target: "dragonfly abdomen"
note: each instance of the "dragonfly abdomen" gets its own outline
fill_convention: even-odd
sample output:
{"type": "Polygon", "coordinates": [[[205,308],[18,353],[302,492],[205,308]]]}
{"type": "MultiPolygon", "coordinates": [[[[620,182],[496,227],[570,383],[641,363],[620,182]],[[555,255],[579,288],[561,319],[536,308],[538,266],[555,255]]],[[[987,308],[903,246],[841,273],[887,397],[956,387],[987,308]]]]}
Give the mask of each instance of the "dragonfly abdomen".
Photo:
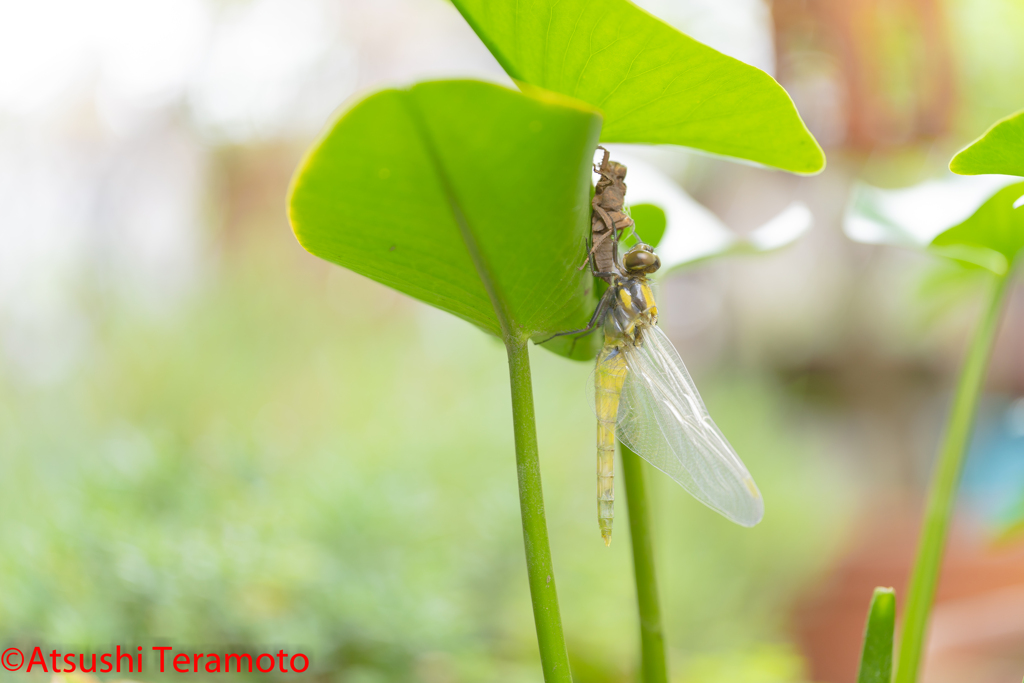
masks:
{"type": "Polygon", "coordinates": [[[597,415],[597,457],[598,517],[600,530],[606,545],[610,544],[614,511],[614,494],[613,479],[615,440],[615,433],[620,396],[627,371],[625,359],[619,346],[607,345],[602,351],[598,359],[595,374],[596,409],[597,415]]]}

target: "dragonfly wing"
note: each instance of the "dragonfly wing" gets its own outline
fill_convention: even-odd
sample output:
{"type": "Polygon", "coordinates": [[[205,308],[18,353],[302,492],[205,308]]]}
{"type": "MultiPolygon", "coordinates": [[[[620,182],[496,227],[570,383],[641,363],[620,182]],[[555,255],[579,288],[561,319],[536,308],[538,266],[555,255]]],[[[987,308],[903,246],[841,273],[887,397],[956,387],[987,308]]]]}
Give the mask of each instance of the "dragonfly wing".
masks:
{"type": "Polygon", "coordinates": [[[711,418],[679,355],[665,334],[655,325],[643,330],[643,343],[638,346],[624,346],[628,372],[622,392],[617,419],[617,434],[621,442],[674,480],[698,500],[734,522],[747,527],[757,524],[763,516],[763,499],[747,469],[711,418]]]}

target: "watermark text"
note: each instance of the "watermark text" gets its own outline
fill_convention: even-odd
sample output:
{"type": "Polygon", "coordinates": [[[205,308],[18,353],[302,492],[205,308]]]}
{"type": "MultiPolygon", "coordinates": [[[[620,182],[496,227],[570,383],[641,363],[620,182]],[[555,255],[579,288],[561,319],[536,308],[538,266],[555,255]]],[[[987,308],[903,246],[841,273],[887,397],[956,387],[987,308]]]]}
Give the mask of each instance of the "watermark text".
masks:
{"type": "Polygon", "coordinates": [[[84,653],[78,652],[62,652],[54,648],[48,653],[41,647],[21,649],[14,647],[7,648],[0,656],[0,665],[6,671],[23,671],[27,673],[141,673],[145,662],[147,671],[163,673],[305,673],[311,664],[307,655],[301,652],[289,653],[282,649],[275,652],[222,652],[212,653],[175,651],[173,646],[153,646],[148,653],[141,647],[123,649],[118,645],[113,652],[84,653]]]}

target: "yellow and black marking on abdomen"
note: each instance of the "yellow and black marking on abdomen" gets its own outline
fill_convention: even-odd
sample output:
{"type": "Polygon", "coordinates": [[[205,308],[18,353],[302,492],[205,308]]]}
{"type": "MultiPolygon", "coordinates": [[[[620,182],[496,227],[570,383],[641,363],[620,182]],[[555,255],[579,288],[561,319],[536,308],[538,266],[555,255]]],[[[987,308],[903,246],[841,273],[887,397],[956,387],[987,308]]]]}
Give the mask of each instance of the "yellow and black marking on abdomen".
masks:
{"type": "Polygon", "coordinates": [[[595,374],[596,407],[597,417],[597,457],[598,511],[599,528],[606,545],[610,544],[612,530],[614,501],[613,476],[615,441],[615,431],[620,397],[625,378],[628,371],[621,345],[606,344],[598,359],[595,374]]]}

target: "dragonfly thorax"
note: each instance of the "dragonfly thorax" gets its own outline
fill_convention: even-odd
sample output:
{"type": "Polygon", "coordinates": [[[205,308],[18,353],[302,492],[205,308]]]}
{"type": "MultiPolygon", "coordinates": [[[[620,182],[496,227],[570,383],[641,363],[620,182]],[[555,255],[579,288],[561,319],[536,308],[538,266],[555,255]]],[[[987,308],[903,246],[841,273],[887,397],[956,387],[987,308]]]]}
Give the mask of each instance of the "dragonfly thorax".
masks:
{"type": "Polygon", "coordinates": [[[639,344],[641,340],[641,332],[647,327],[657,323],[657,311],[650,285],[643,272],[626,277],[616,278],[606,294],[610,301],[610,306],[604,321],[604,331],[607,345],[624,342],[639,344]]]}

